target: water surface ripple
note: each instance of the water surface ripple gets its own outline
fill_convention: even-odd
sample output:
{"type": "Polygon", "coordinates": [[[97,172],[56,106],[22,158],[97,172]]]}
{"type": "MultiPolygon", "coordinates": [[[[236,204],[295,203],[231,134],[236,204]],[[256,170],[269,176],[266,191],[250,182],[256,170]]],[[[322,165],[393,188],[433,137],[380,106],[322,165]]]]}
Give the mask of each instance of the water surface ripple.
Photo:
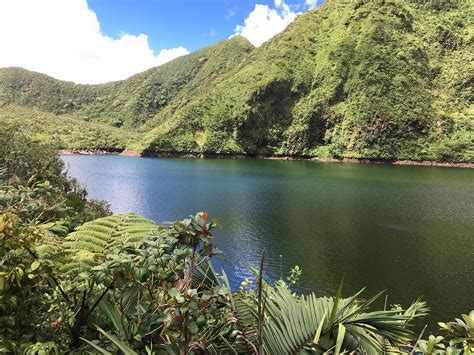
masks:
{"type": "Polygon", "coordinates": [[[266,269],[269,279],[279,278],[282,269],[285,277],[292,265],[298,264],[303,270],[300,287],[304,290],[313,290],[320,294],[334,293],[343,274],[345,278],[345,295],[354,292],[363,286],[367,286],[367,296],[386,288],[390,303],[406,304],[422,295],[432,309],[428,321],[433,325],[435,320],[446,320],[474,308],[474,170],[430,167],[320,163],[305,161],[182,159],[137,158],[118,156],[63,156],[71,175],[77,178],[89,190],[89,197],[108,200],[114,212],[132,211],[161,223],[183,218],[198,211],[207,211],[222,222],[223,228],[216,232],[216,242],[231,263],[223,264],[234,286],[238,286],[243,278],[253,276],[248,266],[257,266],[262,251],[265,247],[268,253],[266,269]]]}

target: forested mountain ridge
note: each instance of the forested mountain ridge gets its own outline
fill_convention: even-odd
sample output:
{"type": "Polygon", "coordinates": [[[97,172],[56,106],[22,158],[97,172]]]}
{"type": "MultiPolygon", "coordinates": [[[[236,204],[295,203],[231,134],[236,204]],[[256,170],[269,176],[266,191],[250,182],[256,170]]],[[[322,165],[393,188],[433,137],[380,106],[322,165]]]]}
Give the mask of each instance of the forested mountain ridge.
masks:
{"type": "Polygon", "coordinates": [[[253,47],[249,42],[242,37],[236,37],[174,60],[170,62],[135,75],[126,80],[97,85],[85,85],[61,81],[39,73],[32,72],[19,68],[0,68],[0,104],[12,104],[28,107],[32,107],[56,114],[74,114],[87,121],[102,122],[118,127],[124,126],[128,128],[140,126],[164,107],[184,88],[190,90],[203,85],[208,80],[220,75],[229,69],[235,67],[253,47]]]}
{"type": "Polygon", "coordinates": [[[128,145],[151,155],[163,152],[180,153],[253,154],[426,160],[474,162],[473,53],[472,3],[459,1],[421,2],[402,0],[371,1],[365,0],[347,2],[328,0],[319,8],[301,15],[284,31],[257,49],[240,36],[233,38],[119,82],[94,86],[66,83],[18,69],[0,69],[0,103],[34,107],[58,114],[74,114],[87,121],[102,122],[127,129],[133,126],[146,137],[128,145]],[[39,76],[29,81],[24,77],[39,76]]]}
{"type": "MultiPolygon", "coordinates": [[[[350,2],[328,1],[320,8],[300,16],[282,33],[251,53],[234,75],[216,83],[204,95],[173,111],[165,121],[174,123],[165,129],[160,125],[149,136],[149,150],[154,151],[168,150],[287,155],[321,155],[370,158],[473,161],[473,153],[472,78],[472,29],[468,25],[468,18],[472,5],[460,2],[452,2],[362,1],[350,2]]],[[[165,109],[157,117],[168,114],[165,109]]]]}

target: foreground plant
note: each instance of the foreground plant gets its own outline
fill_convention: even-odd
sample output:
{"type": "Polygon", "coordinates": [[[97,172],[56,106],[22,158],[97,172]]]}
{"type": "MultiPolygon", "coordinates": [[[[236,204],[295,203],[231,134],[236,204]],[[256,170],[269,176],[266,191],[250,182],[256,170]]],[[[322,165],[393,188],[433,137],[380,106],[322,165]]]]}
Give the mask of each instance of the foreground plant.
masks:
{"type": "MultiPolygon", "coordinates": [[[[29,348],[54,348],[45,334],[50,329],[60,351],[100,351],[104,353],[150,353],[164,351],[174,354],[254,353],[259,354],[333,353],[337,354],[351,352],[373,354],[388,352],[401,352],[414,336],[410,329],[411,321],[428,313],[424,302],[417,301],[405,310],[371,311],[369,308],[381,293],[367,300],[360,299],[362,291],[348,298],[342,298],[342,282],[335,297],[318,297],[314,294],[298,295],[290,289],[297,282],[302,271],[295,266],[286,282],[280,280],[272,286],[263,280],[262,270],[256,272],[258,278],[257,287],[249,288],[249,281],[233,295],[225,272],[219,277],[213,269],[211,260],[219,252],[212,244],[212,229],[218,224],[202,212],[164,228],[145,218],[129,213],[104,217],[85,224],[61,240],[41,239],[41,245],[35,245],[36,240],[22,246],[28,249],[18,262],[29,257],[28,274],[35,275],[26,279],[42,281],[25,290],[41,295],[40,287],[50,292],[32,303],[31,312],[35,312],[38,319],[47,315],[49,320],[38,335],[42,335],[43,343],[30,343],[29,348]]],[[[12,240],[13,217],[3,213],[3,237],[12,240]]],[[[459,323],[444,325],[453,331],[462,331],[459,323]]],[[[50,233],[48,228],[39,226],[40,230],[50,233]]]]}
{"type": "MultiPolygon", "coordinates": [[[[381,293],[367,300],[360,299],[363,290],[347,298],[342,298],[342,282],[335,297],[318,297],[314,294],[299,295],[290,289],[298,280],[302,270],[294,267],[286,282],[279,280],[273,285],[266,283],[259,270],[255,289],[247,280],[236,293],[230,293],[230,285],[225,273],[218,277],[212,266],[212,258],[219,252],[212,244],[212,229],[218,224],[202,212],[164,228],[147,219],[128,213],[101,218],[83,225],[65,238],[27,239],[28,243],[14,242],[31,230],[17,225],[18,216],[4,212],[1,216],[2,242],[15,243],[17,259],[7,258],[15,264],[10,266],[10,273],[21,267],[24,274],[11,274],[33,285],[21,284],[25,291],[22,300],[12,287],[14,280],[2,273],[1,305],[5,311],[7,297],[26,309],[35,316],[27,321],[37,327],[29,344],[16,346],[16,349],[49,349],[53,352],[91,351],[135,353],[208,354],[228,353],[281,354],[311,353],[320,354],[358,353],[373,354],[404,352],[414,336],[410,328],[411,321],[427,314],[425,302],[416,301],[405,310],[398,308],[373,312],[370,308],[381,293]],[[39,296],[29,299],[28,292],[39,296]]],[[[469,353],[472,342],[472,312],[453,322],[439,324],[448,332],[451,339],[450,347],[444,348],[445,339],[433,337],[417,344],[417,350],[426,353],[436,353],[442,350],[449,354],[469,353]]],[[[49,221],[46,228],[41,224],[33,229],[51,235],[49,221]]],[[[29,329],[11,322],[12,331],[29,329]]],[[[11,342],[4,342],[5,349],[15,349],[11,342]]]]}
{"type": "Polygon", "coordinates": [[[51,307],[60,301],[52,296],[57,293],[62,298],[67,297],[64,291],[59,263],[48,257],[62,251],[62,239],[72,228],[95,215],[77,195],[68,193],[47,181],[37,181],[32,177],[25,181],[15,176],[4,180],[0,187],[0,348],[21,352],[26,347],[38,341],[46,341],[62,337],[57,327],[51,307]],[[70,199],[82,202],[81,210],[69,205],[70,199]]]}
{"type": "Polygon", "coordinates": [[[438,323],[445,336],[437,336],[431,335],[426,339],[420,341],[417,345],[417,350],[424,354],[441,354],[454,355],[461,354],[470,355],[474,353],[474,309],[468,314],[462,314],[461,318],[457,318],[453,321],[444,323],[443,321],[438,323]]]}
{"type": "Polygon", "coordinates": [[[209,261],[216,251],[210,242],[212,238],[211,229],[216,226],[216,221],[208,221],[207,213],[200,213],[185,220],[173,223],[168,229],[161,229],[161,233],[147,236],[139,241],[126,244],[109,255],[103,263],[92,268],[91,273],[96,280],[110,285],[110,290],[100,304],[100,309],[107,319],[105,323],[118,339],[134,349],[145,350],[146,344],[153,344],[157,347],[186,353],[190,351],[217,351],[221,335],[231,328],[228,325],[229,313],[226,296],[230,291],[220,283],[209,261]]]}
{"type": "Polygon", "coordinates": [[[263,333],[263,348],[265,354],[328,353],[336,353],[351,352],[373,354],[378,354],[384,351],[399,351],[399,347],[406,345],[413,336],[409,327],[412,320],[428,313],[424,302],[417,301],[405,310],[375,311],[369,311],[369,307],[381,294],[377,295],[366,301],[359,299],[362,291],[348,298],[341,298],[342,282],[336,297],[318,297],[312,293],[308,295],[298,295],[293,292],[283,283],[277,283],[274,287],[264,284],[264,296],[262,301],[264,306],[264,318],[259,320],[256,313],[258,302],[256,293],[252,291],[246,293],[241,291],[233,296],[233,306],[238,322],[239,331],[236,338],[243,340],[242,344],[252,344],[247,351],[256,350],[258,340],[256,336],[258,328],[262,327],[263,333]]]}
{"type": "MultiPolygon", "coordinates": [[[[360,353],[373,354],[404,352],[414,336],[410,329],[411,321],[428,313],[424,302],[416,301],[404,311],[399,307],[386,311],[371,311],[370,307],[381,293],[367,300],[360,299],[363,290],[347,298],[342,298],[342,282],[335,297],[318,297],[314,294],[300,295],[290,290],[298,281],[302,271],[297,267],[293,268],[287,282],[280,280],[273,285],[266,283],[262,276],[263,261],[259,271],[255,270],[257,277],[256,288],[247,279],[236,293],[230,293],[230,285],[225,272],[219,278],[212,266],[212,259],[218,252],[213,243],[212,229],[218,224],[202,212],[164,228],[145,218],[129,213],[108,216],[84,224],[65,237],[60,223],[54,218],[32,224],[14,209],[10,208],[0,215],[0,240],[4,249],[0,277],[0,308],[3,313],[15,306],[19,311],[9,318],[3,317],[3,349],[9,351],[83,352],[90,351],[135,353],[208,354],[228,353],[279,354],[313,353],[318,354],[360,353]]],[[[417,351],[424,353],[469,354],[472,347],[473,312],[453,322],[440,324],[448,333],[449,339],[432,337],[417,344],[417,351]]],[[[32,216],[43,215],[42,210],[33,209],[32,216]]],[[[50,188],[40,184],[39,189],[50,188]]],[[[14,205],[22,210],[21,203],[14,205]]]]}

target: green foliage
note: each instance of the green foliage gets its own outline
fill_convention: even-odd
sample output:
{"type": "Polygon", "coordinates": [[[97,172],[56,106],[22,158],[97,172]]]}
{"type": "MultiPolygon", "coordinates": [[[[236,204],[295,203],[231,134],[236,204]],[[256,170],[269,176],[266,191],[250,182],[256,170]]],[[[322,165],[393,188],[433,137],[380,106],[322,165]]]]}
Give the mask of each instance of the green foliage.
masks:
{"type": "Polygon", "coordinates": [[[55,186],[47,182],[30,182],[27,186],[21,185],[15,181],[7,187],[0,190],[0,327],[0,343],[10,349],[19,349],[49,348],[48,344],[38,345],[35,341],[49,341],[51,332],[55,331],[55,320],[51,300],[48,295],[53,294],[59,285],[58,280],[59,270],[52,256],[62,254],[62,242],[60,237],[85,220],[97,217],[85,208],[80,212],[65,205],[66,194],[55,186]]]}
{"type": "Polygon", "coordinates": [[[0,165],[0,187],[7,185],[9,181],[9,177],[8,170],[6,166],[7,165],[0,165]]]}
{"type": "Polygon", "coordinates": [[[97,219],[91,222],[84,224],[68,235],[64,240],[63,246],[68,259],[64,269],[77,273],[83,271],[87,271],[92,267],[104,260],[111,250],[121,245],[131,242],[136,242],[141,240],[148,236],[158,234],[162,229],[152,221],[136,215],[132,213],[123,213],[97,219]]]}
{"type": "Polygon", "coordinates": [[[456,318],[455,321],[444,323],[440,322],[439,324],[442,330],[448,333],[448,337],[455,338],[463,342],[466,342],[471,348],[474,347],[474,309],[468,314],[461,314],[462,319],[456,318]]]}
{"type": "MultiPolygon", "coordinates": [[[[424,303],[417,301],[404,311],[399,309],[387,311],[368,311],[369,307],[377,298],[380,294],[366,301],[362,301],[358,298],[362,291],[349,298],[341,298],[342,283],[337,295],[333,297],[318,297],[312,293],[306,296],[299,296],[291,292],[285,284],[278,283],[273,287],[266,285],[265,299],[264,342],[265,354],[276,354],[315,353],[331,353],[340,351],[373,354],[382,353],[384,349],[394,350],[406,344],[413,335],[407,325],[414,319],[426,315],[427,309],[424,303]]],[[[257,323],[255,300],[250,292],[241,292],[233,296],[234,302],[234,308],[238,319],[242,338],[251,336],[248,340],[255,342],[254,334],[257,323]]]]}
{"type": "Polygon", "coordinates": [[[229,154],[309,155],[364,158],[463,161],[474,162],[471,98],[469,88],[472,77],[465,63],[471,63],[470,46],[472,35],[468,30],[471,2],[460,2],[453,6],[440,6],[435,10],[423,3],[394,0],[383,2],[364,1],[350,2],[328,1],[318,9],[299,16],[289,28],[251,53],[241,65],[184,103],[172,107],[172,112],[162,111],[153,119],[161,125],[147,135],[148,151],[203,152],[229,154]]]}
{"type": "Polygon", "coordinates": [[[57,327],[49,294],[55,293],[58,287],[59,273],[56,263],[50,256],[62,254],[62,238],[79,225],[108,213],[105,204],[100,202],[89,202],[85,199],[86,193],[75,181],[68,180],[62,172],[63,165],[55,150],[43,144],[33,141],[19,131],[5,128],[0,133],[0,166],[8,167],[8,184],[0,184],[0,350],[21,353],[39,353],[45,352],[59,353],[58,347],[53,343],[50,335],[56,333],[57,327]]]}
{"type": "Polygon", "coordinates": [[[121,150],[125,149],[130,142],[139,140],[140,135],[130,130],[120,130],[109,125],[87,122],[77,116],[63,115],[62,116],[40,111],[37,109],[9,105],[0,108],[0,124],[4,127],[15,127],[15,130],[20,131],[26,136],[50,146],[58,148],[89,149],[121,150]]]}
{"type": "Polygon", "coordinates": [[[258,154],[389,159],[399,159],[474,162],[474,136],[472,102],[472,31],[469,27],[473,4],[469,1],[421,2],[404,0],[344,2],[329,0],[318,8],[301,15],[284,31],[256,49],[242,37],[235,37],[136,75],[126,80],[102,85],[79,85],[59,81],[43,75],[15,68],[0,69],[0,117],[5,116],[16,125],[21,123],[39,139],[54,141],[61,147],[122,149],[126,147],[151,154],[162,153],[258,154]],[[48,122],[44,129],[39,123],[48,122]],[[129,133],[134,129],[142,133],[129,133]],[[108,124],[107,128],[96,123],[108,124]]]}
{"type": "MultiPolygon", "coordinates": [[[[181,349],[196,350],[200,349],[215,353],[221,341],[219,336],[226,333],[229,311],[226,305],[226,296],[230,290],[220,284],[209,261],[216,251],[210,243],[212,229],[215,225],[214,221],[208,221],[206,213],[200,213],[185,220],[175,223],[158,235],[148,235],[139,241],[122,245],[109,255],[104,263],[92,268],[92,275],[99,282],[111,283],[111,290],[100,304],[100,309],[109,321],[105,323],[118,339],[134,349],[144,351],[146,344],[154,343],[156,347],[164,347],[168,342],[181,349]]],[[[105,347],[111,338],[105,337],[105,347]]]]}
{"type": "Polygon", "coordinates": [[[61,186],[65,184],[65,179],[62,173],[63,163],[58,157],[57,151],[50,146],[42,143],[36,142],[13,125],[4,124],[0,130],[0,165],[7,174],[9,178],[15,176],[23,182],[32,178],[36,181],[44,180],[48,180],[53,183],[61,186]]]}
{"type": "Polygon", "coordinates": [[[2,252],[0,262],[0,327],[2,331],[0,335],[0,347],[9,347],[9,339],[24,337],[26,341],[33,339],[36,331],[42,324],[41,315],[47,311],[47,305],[41,305],[42,292],[48,286],[40,276],[43,271],[27,251],[36,237],[34,231],[28,228],[22,228],[16,215],[10,212],[0,214],[0,248],[2,252]]]}
{"type": "Polygon", "coordinates": [[[431,335],[426,339],[420,340],[417,345],[417,350],[425,354],[442,354],[453,355],[462,354],[469,355],[474,353],[474,309],[468,314],[462,314],[461,319],[457,318],[453,321],[445,323],[443,322],[438,323],[444,333],[446,333],[445,337],[431,335]]]}
{"type": "Polygon", "coordinates": [[[293,267],[290,272],[290,276],[287,279],[290,285],[296,285],[299,281],[300,276],[302,272],[302,271],[297,264],[296,266],[293,267]]]}

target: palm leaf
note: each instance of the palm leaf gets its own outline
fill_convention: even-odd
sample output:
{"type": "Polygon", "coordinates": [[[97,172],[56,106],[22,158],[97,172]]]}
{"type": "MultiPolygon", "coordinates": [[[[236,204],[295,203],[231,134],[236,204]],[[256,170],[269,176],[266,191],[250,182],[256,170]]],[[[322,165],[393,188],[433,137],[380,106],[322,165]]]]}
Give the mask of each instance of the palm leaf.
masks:
{"type": "Polygon", "coordinates": [[[104,330],[97,326],[98,331],[104,335],[107,338],[122,351],[124,355],[138,355],[138,353],[136,352],[123,342],[121,341],[116,337],[104,331],[104,330]]]}
{"type": "MultiPolygon", "coordinates": [[[[341,285],[335,297],[317,297],[312,293],[306,296],[296,296],[284,285],[279,284],[268,290],[266,299],[264,331],[264,350],[266,354],[294,354],[308,351],[317,353],[353,351],[363,354],[380,354],[385,347],[392,352],[396,351],[398,346],[406,343],[413,335],[409,328],[409,322],[415,318],[426,314],[426,307],[424,302],[417,301],[405,311],[379,311],[367,312],[368,307],[380,294],[375,296],[364,302],[360,301],[358,297],[361,291],[348,298],[341,298],[342,289],[341,285]]],[[[256,332],[257,317],[256,310],[256,301],[249,302],[252,298],[245,294],[237,293],[234,297],[234,306],[240,328],[249,333],[256,332]]]]}

